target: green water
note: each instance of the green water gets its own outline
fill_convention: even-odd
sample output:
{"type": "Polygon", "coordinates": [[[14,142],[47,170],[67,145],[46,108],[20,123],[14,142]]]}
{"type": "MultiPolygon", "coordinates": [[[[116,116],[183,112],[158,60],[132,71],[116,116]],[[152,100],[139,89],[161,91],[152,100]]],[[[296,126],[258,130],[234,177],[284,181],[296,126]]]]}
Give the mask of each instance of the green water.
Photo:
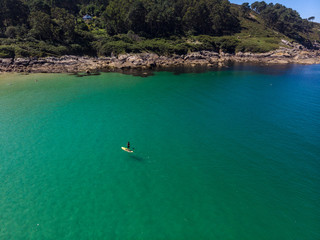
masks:
{"type": "Polygon", "coordinates": [[[82,78],[60,74],[40,74],[28,75],[6,74],[0,75],[0,239],[26,240],[59,239],[77,240],[88,239],[155,240],[248,239],[315,240],[320,238],[320,65],[308,66],[294,66],[284,69],[277,69],[269,67],[237,67],[225,71],[183,74],[177,75],[167,72],[158,72],[153,76],[145,78],[112,73],[82,78]],[[129,154],[121,150],[121,146],[125,146],[129,140],[136,153],[129,154]]]}

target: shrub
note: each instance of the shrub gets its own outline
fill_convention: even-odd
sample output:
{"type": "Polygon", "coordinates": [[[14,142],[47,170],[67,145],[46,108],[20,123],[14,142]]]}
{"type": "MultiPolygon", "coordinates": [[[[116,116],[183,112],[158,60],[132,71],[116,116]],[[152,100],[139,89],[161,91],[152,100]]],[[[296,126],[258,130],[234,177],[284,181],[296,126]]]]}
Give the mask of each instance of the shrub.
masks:
{"type": "Polygon", "coordinates": [[[109,56],[113,54],[118,55],[118,54],[127,52],[128,46],[128,44],[122,41],[111,41],[113,42],[108,42],[103,45],[102,46],[100,49],[96,49],[98,50],[98,55],[102,55],[109,56]]]}
{"type": "Polygon", "coordinates": [[[0,46],[0,58],[13,58],[15,56],[14,49],[10,46],[0,46]]]}
{"type": "Polygon", "coordinates": [[[126,48],[126,52],[133,53],[140,53],[144,51],[144,49],[138,44],[129,44],[127,50],[126,48]]]}
{"type": "Polygon", "coordinates": [[[189,45],[185,43],[181,43],[181,44],[176,45],[174,51],[174,53],[181,55],[187,54],[189,50],[189,45]]]}
{"type": "Polygon", "coordinates": [[[201,35],[194,38],[197,40],[201,43],[201,50],[216,51],[218,51],[218,48],[215,41],[216,41],[214,37],[209,36],[205,35],[201,35]]]}
{"type": "Polygon", "coordinates": [[[20,47],[16,46],[14,50],[15,52],[15,57],[30,57],[30,51],[28,51],[20,47]]]}
{"type": "Polygon", "coordinates": [[[15,38],[17,35],[17,27],[11,26],[7,27],[7,28],[5,32],[5,35],[9,38],[15,38]]]}
{"type": "Polygon", "coordinates": [[[56,46],[58,47],[53,47],[53,51],[54,51],[53,53],[59,56],[64,55],[69,53],[69,51],[67,47],[65,46],[56,46]]]}
{"type": "Polygon", "coordinates": [[[70,52],[73,54],[77,55],[77,54],[79,55],[83,54],[84,50],[82,46],[78,44],[71,44],[70,47],[70,52]]]}
{"type": "Polygon", "coordinates": [[[238,40],[234,38],[230,37],[231,38],[220,38],[217,40],[217,44],[222,51],[228,53],[235,53],[237,45],[239,44],[239,40],[238,40]]]}

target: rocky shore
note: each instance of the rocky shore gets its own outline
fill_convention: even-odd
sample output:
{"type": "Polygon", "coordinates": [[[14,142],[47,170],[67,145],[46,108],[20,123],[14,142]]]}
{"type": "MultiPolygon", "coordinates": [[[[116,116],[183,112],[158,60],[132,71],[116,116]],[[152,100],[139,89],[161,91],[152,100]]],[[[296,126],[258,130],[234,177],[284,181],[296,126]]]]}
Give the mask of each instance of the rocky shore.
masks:
{"type": "Polygon", "coordinates": [[[298,45],[289,46],[287,42],[287,47],[282,47],[277,50],[265,53],[245,53],[239,52],[234,54],[211,52],[207,51],[195,52],[186,55],[162,56],[153,53],[127,54],[111,57],[102,57],[98,58],[88,57],[70,56],[38,58],[30,58],[0,59],[0,72],[52,73],[71,73],[86,72],[90,73],[94,72],[103,71],[134,70],[140,70],[173,67],[194,67],[198,66],[213,67],[224,67],[232,62],[270,64],[320,64],[320,50],[308,50],[298,45]]]}

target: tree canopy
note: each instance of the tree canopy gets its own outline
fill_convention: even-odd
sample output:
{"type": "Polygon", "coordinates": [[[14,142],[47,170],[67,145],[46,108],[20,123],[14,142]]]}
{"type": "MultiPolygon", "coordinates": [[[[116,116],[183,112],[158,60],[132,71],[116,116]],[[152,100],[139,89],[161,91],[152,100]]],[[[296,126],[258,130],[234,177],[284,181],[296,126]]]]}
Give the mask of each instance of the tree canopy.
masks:
{"type": "Polygon", "coordinates": [[[169,39],[173,37],[178,39],[182,37],[207,35],[211,37],[232,35],[241,31],[240,18],[251,19],[253,10],[260,15],[267,25],[277,31],[304,44],[308,45],[307,41],[298,34],[298,32],[308,32],[312,26],[313,17],[303,20],[296,11],[279,4],[268,4],[264,2],[254,2],[251,6],[247,2],[237,7],[238,11],[234,11],[234,6],[227,0],[0,0],[0,38],[19,39],[30,42],[42,41],[57,46],[61,45],[70,47],[71,45],[77,50],[79,46],[89,49],[105,42],[107,38],[123,34],[127,34],[131,40],[140,38],[151,39],[164,38],[169,39]],[[86,22],[81,18],[88,13],[93,19],[86,22]]]}
{"type": "Polygon", "coordinates": [[[5,32],[7,27],[12,26],[17,26],[27,22],[27,26],[34,38],[56,40],[55,35],[62,29],[73,32],[75,29],[68,29],[65,25],[65,20],[69,28],[76,27],[67,20],[74,19],[82,15],[89,14],[98,18],[97,27],[106,29],[108,35],[115,35],[132,31],[143,36],[152,38],[157,37],[162,37],[174,35],[198,34],[217,35],[230,34],[239,31],[240,27],[239,21],[230,11],[230,4],[228,0],[67,0],[2,0],[0,3],[0,28],[1,32],[5,32]],[[46,29],[39,26],[41,25],[48,24],[46,29]],[[36,22],[43,17],[43,23],[36,22]],[[64,21],[58,21],[57,16],[60,20],[63,18],[64,21]]]}

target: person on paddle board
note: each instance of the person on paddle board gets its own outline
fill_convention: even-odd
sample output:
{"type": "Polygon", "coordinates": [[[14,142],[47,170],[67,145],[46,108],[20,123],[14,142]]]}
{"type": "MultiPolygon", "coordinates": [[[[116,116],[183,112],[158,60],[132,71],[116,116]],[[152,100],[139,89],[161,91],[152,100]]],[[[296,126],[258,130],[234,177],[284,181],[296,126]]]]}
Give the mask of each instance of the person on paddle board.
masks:
{"type": "Polygon", "coordinates": [[[130,142],[127,143],[127,148],[130,149],[130,142]]]}

